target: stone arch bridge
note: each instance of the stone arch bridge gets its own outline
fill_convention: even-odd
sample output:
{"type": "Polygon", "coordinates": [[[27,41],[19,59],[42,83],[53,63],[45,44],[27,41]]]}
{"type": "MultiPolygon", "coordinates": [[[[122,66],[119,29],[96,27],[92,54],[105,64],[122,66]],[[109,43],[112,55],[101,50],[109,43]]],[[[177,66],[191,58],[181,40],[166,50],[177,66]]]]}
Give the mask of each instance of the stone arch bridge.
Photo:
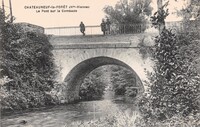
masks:
{"type": "Polygon", "coordinates": [[[144,59],[138,50],[140,50],[139,45],[141,39],[136,36],[131,39],[133,40],[122,42],[124,41],[102,42],[86,42],[88,41],[74,43],[74,41],[69,43],[67,38],[57,37],[51,37],[50,41],[54,47],[53,53],[56,64],[60,67],[60,80],[63,82],[60,89],[57,94],[62,103],[71,102],[79,99],[79,88],[85,77],[92,71],[96,68],[106,65],[118,65],[126,68],[132,71],[136,75],[136,83],[140,94],[145,91],[143,84],[144,80],[148,80],[145,73],[145,69],[151,71],[153,63],[149,58],[144,59]]]}

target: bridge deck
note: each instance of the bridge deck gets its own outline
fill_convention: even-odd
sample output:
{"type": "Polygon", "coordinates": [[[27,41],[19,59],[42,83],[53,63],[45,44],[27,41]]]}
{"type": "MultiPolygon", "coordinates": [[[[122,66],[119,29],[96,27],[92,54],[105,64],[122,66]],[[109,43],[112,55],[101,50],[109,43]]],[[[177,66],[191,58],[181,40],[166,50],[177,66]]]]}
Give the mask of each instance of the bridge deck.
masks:
{"type": "Polygon", "coordinates": [[[78,36],[52,36],[50,40],[51,44],[54,45],[72,44],[75,43],[85,43],[102,42],[129,42],[135,40],[137,38],[141,38],[148,35],[156,35],[154,34],[145,33],[142,33],[138,34],[129,34],[113,35],[105,35],[107,36],[99,35],[94,35],[78,36]]]}
{"type": "MultiPolygon", "coordinates": [[[[134,48],[138,47],[138,44],[142,38],[149,36],[151,35],[150,34],[144,33],[140,33],[142,34],[131,34],[113,35],[107,35],[105,36],[101,35],[75,36],[52,36],[50,39],[51,44],[53,45],[55,49],[62,49],[71,48],[69,49],[78,48],[131,48],[129,47],[134,48]]],[[[155,34],[152,34],[151,36],[155,36],[155,34]]]]}

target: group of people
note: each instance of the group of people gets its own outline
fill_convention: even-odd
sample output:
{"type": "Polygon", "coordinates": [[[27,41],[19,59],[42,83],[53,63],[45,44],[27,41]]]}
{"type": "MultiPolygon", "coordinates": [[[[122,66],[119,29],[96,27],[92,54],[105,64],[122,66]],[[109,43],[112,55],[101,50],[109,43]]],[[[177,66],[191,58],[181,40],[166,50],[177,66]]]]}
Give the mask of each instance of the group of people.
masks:
{"type": "MultiPolygon", "coordinates": [[[[101,29],[102,33],[103,31],[103,35],[111,34],[110,33],[110,27],[111,23],[108,18],[105,22],[103,18],[101,25],[100,23],[101,29]]],[[[80,27],[80,31],[83,35],[84,37],[85,35],[85,26],[83,22],[81,22],[79,26],[80,27]]]]}
{"type": "Polygon", "coordinates": [[[105,23],[104,19],[103,18],[101,25],[101,30],[103,33],[103,35],[110,34],[110,27],[111,23],[108,18],[105,23]]]}

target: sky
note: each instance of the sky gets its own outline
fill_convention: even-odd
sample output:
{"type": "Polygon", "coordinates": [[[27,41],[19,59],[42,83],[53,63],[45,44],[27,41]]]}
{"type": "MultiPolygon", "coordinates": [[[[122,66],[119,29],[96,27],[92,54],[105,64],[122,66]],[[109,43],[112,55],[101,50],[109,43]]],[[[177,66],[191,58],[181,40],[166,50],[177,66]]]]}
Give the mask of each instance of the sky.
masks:
{"type": "MultiPolygon", "coordinates": [[[[85,25],[99,25],[104,17],[105,17],[105,13],[103,12],[103,8],[107,5],[115,6],[114,5],[120,0],[12,0],[13,16],[16,18],[14,22],[26,22],[44,27],[54,27],[75,26],[79,26],[81,20],[82,21],[83,21],[85,25]],[[30,6],[44,6],[48,8],[49,9],[37,9],[31,8],[30,10],[30,6]],[[65,12],[68,10],[77,10],[77,12],[65,12]],[[74,8],[78,6],[83,6],[88,8],[74,8]],[[52,12],[44,12],[47,10],[52,10],[52,12]],[[59,6],[61,7],[63,8],[59,8],[59,6]],[[56,11],[60,10],[60,12],[56,11]],[[64,6],[65,8],[62,7],[64,6]]],[[[180,9],[185,5],[184,0],[179,0],[179,2],[174,2],[174,0],[170,0],[169,6],[168,7],[171,13],[175,8],[180,9]]],[[[170,14],[170,16],[168,16],[167,21],[174,21],[182,19],[180,18],[179,18],[174,15],[170,14]]],[[[4,0],[4,1],[6,8],[6,12],[9,13],[9,0],[4,0]]],[[[151,5],[154,9],[153,11],[155,12],[157,8],[156,5],[156,1],[158,0],[152,0],[152,4],[151,5]]]]}

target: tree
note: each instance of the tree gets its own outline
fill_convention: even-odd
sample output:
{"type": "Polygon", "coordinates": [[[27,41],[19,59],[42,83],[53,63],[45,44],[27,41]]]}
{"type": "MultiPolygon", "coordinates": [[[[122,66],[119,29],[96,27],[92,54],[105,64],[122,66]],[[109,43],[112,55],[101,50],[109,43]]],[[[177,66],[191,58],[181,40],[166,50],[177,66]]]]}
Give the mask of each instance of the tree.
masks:
{"type": "Polygon", "coordinates": [[[2,21],[2,18],[0,23],[1,29],[1,38],[2,54],[2,58],[0,67],[2,71],[1,72],[1,78],[5,76],[12,80],[10,82],[6,82],[0,89],[7,92],[7,96],[2,99],[2,107],[9,109],[19,109],[26,108],[35,107],[48,104],[54,102],[48,93],[52,88],[55,81],[56,69],[53,60],[53,56],[51,52],[52,50],[52,45],[50,44],[46,35],[39,33],[29,32],[25,32],[21,30],[19,26],[16,25],[9,22],[2,21]]]}
{"type": "Polygon", "coordinates": [[[157,0],[158,11],[153,14],[155,15],[151,16],[151,21],[154,26],[154,27],[158,28],[159,32],[160,35],[164,29],[165,31],[165,18],[169,15],[168,10],[169,9],[164,10],[164,8],[168,5],[169,1],[164,4],[163,6],[162,1],[163,0],[157,0]]]}
{"type": "Polygon", "coordinates": [[[79,95],[82,101],[83,100],[92,100],[101,99],[103,97],[104,93],[107,83],[106,79],[104,79],[104,75],[102,74],[105,74],[103,70],[105,69],[105,67],[102,67],[98,68],[91,72],[84,80],[80,87],[79,94],[79,95]]]}
{"type": "Polygon", "coordinates": [[[131,71],[119,66],[111,65],[110,66],[106,66],[100,67],[91,72],[85,79],[80,88],[79,94],[82,100],[88,100],[101,99],[105,92],[104,92],[107,86],[113,90],[116,96],[117,95],[121,95],[131,97],[135,97],[137,94],[136,81],[136,77],[131,71]]]}
{"type": "Polygon", "coordinates": [[[113,89],[115,93],[115,95],[122,95],[131,96],[135,96],[135,91],[138,91],[132,87],[136,87],[136,76],[130,71],[122,67],[118,66],[114,66],[110,69],[112,70],[111,73],[111,80],[113,87],[113,89]]]}
{"type": "Polygon", "coordinates": [[[104,7],[104,11],[107,15],[108,18],[111,19],[112,22],[116,24],[133,24],[146,23],[147,20],[145,16],[150,16],[153,8],[151,7],[150,6],[151,0],[139,0],[141,1],[135,0],[131,0],[131,2],[129,3],[125,0],[121,1],[117,3],[116,3],[115,7],[109,6],[104,7]]]}
{"type": "MultiPolygon", "coordinates": [[[[159,36],[156,37],[155,41],[155,45],[152,50],[153,52],[153,59],[156,66],[153,67],[154,71],[148,74],[150,82],[148,84],[149,88],[146,96],[140,101],[141,111],[146,119],[163,120],[170,118],[177,114],[184,116],[188,116],[190,114],[194,114],[199,112],[199,107],[196,101],[197,97],[199,96],[199,92],[200,76],[197,70],[196,65],[196,61],[200,55],[198,43],[193,43],[193,37],[184,35],[177,35],[170,30],[164,28],[161,32],[159,36]]],[[[162,11],[165,13],[159,17],[154,16],[152,20],[158,22],[164,20],[167,11],[162,11]],[[160,20],[156,18],[163,18],[160,20]]],[[[153,25],[159,25],[159,23],[153,22],[153,25]]]]}
{"type": "Polygon", "coordinates": [[[193,32],[194,34],[199,33],[199,28],[200,12],[200,6],[198,1],[192,0],[190,2],[190,3],[187,4],[186,7],[176,11],[177,15],[178,16],[183,18],[182,20],[183,26],[183,30],[190,32],[193,32]]]}
{"type": "MultiPolygon", "coordinates": [[[[163,5],[162,0],[157,0],[157,4],[158,16],[161,17],[159,16],[163,14],[162,11],[163,10],[162,7],[163,5]]],[[[160,23],[158,27],[159,31],[160,34],[165,27],[165,21],[163,20],[158,22],[160,23]]],[[[160,20],[163,18],[158,18],[160,20]]]]}
{"type": "MultiPolygon", "coordinates": [[[[200,6],[198,1],[192,0],[191,0],[189,4],[186,5],[186,7],[180,10],[177,10],[177,14],[178,16],[183,17],[183,21],[188,21],[192,18],[196,20],[200,20],[200,6]]],[[[178,0],[177,1],[178,3],[178,0]]]]}

